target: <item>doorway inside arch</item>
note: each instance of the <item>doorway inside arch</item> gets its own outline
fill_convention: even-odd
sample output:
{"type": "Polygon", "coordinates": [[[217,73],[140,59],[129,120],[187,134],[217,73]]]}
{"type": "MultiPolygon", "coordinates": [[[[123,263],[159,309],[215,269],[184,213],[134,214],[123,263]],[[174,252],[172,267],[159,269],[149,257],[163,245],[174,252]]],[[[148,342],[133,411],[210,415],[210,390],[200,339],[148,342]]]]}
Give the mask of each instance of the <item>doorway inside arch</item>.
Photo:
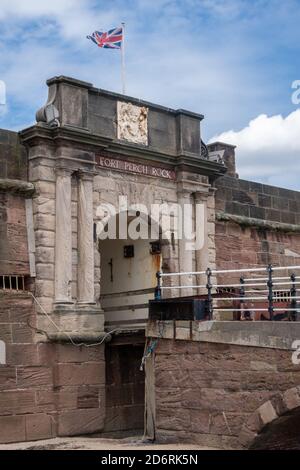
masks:
{"type": "MultiPolygon", "coordinates": [[[[162,263],[161,244],[159,239],[121,239],[117,237],[113,239],[98,240],[100,256],[101,274],[101,305],[105,314],[106,330],[114,330],[111,341],[106,344],[105,349],[106,371],[106,409],[105,432],[115,437],[139,433],[143,432],[144,422],[145,382],[144,373],[140,368],[145,346],[145,336],[144,331],[148,316],[148,301],[154,298],[154,291],[156,284],[156,273],[161,269],[162,263]]],[[[116,222],[118,235],[118,215],[116,222]]],[[[128,217],[128,223],[132,220],[128,217]]]]}

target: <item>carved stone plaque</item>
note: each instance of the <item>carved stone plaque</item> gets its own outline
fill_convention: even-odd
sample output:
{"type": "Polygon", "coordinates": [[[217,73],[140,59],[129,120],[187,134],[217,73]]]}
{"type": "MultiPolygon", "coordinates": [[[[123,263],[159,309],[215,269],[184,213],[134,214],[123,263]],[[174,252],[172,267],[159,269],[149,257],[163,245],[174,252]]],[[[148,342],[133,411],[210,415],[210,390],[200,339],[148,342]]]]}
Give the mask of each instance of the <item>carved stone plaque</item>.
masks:
{"type": "Polygon", "coordinates": [[[117,105],[118,115],[118,139],[136,143],[144,145],[148,145],[148,108],[134,105],[130,103],[122,102],[119,101],[117,105]]]}

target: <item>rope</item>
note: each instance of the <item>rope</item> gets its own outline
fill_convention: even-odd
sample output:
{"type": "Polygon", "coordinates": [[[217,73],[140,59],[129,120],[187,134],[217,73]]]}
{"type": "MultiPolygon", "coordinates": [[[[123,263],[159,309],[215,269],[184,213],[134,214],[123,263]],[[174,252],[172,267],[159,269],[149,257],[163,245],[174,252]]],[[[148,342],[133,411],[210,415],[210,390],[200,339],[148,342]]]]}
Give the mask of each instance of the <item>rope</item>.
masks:
{"type": "MultiPolygon", "coordinates": [[[[66,337],[70,342],[73,346],[80,347],[84,347],[88,348],[97,346],[101,345],[105,342],[106,338],[110,336],[111,334],[116,332],[118,331],[122,331],[120,328],[112,330],[106,333],[99,342],[88,344],[82,342],[80,343],[76,343],[69,334],[61,329],[53,320],[33,294],[29,292],[32,297],[41,310],[47,318],[50,323],[54,326],[59,333],[61,333],[66,336],[66,337]]],[[[34,330],[38,332],[44,333],[49,340],[49,336],[47,332],[43,330],[33,327],[28,321],[28,326],[34,330]]]]}
{"type": "Polygon", "coordinates": [[[160,339],[163,337],[164,325],[163,323],[159,322],[159,335],[155,340],[151,339],[148,346],[146,342],[144,354],[142,358],[140,367],[140,371],[144,371],[144,367],[146,359],[150,357],[153,354],[157,347],[160,339]]]}

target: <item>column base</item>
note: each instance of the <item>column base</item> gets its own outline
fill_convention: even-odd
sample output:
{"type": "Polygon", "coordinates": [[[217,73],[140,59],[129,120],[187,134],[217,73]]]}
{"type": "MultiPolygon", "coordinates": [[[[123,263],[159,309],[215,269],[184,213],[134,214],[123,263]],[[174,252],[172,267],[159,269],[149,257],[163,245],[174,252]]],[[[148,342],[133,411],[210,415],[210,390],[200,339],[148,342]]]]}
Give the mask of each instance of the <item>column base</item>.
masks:
{"type": "Polygon", "coordinates": [[[63,304],[56,304],[53,311],[52,318],[58,326],[62,335],[67,333],[71,337],[78,337],[92,338],[99,337],[104,334],[104,313],[100,306],[96,304],[76,304],[71,305],[63,304]]]}

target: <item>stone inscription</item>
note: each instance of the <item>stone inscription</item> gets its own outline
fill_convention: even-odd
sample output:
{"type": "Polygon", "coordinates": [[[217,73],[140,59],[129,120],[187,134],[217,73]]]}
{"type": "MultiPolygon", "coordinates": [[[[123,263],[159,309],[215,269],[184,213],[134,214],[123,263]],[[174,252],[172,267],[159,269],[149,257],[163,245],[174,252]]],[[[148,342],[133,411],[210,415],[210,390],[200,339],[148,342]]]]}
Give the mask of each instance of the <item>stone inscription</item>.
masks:
{"type": "Polygon", "coordinates": [[[134,163],[129,161],[116,159],[114,158],[98,155],[96,157],[96,162],[98,166],[115,170],[144,175],[146,176],[157,177],[173,180],[175,180],[175,171],[160,167],[156,167],[145,164],[134,163]]]}

